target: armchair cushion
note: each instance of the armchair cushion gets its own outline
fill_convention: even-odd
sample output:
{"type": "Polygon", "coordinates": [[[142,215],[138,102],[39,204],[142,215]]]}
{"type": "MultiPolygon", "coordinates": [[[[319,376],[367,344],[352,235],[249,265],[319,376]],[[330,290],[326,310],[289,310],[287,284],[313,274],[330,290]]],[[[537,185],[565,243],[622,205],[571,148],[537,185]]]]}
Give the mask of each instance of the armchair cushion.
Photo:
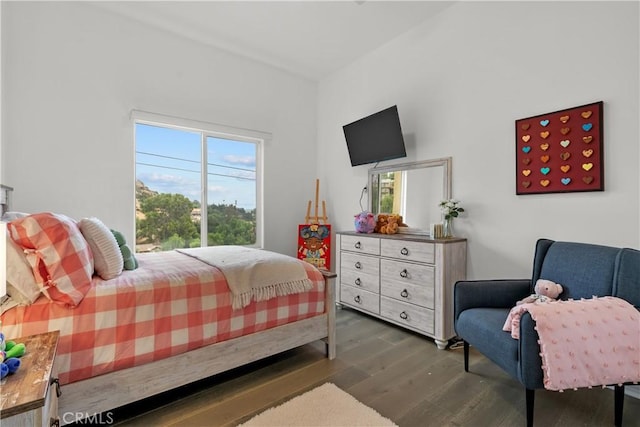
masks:
{"type": "Polygon", "coordinates": [[[509,310],[505,308],[472,308],[463,311],[457,320],[456,325],[456,332],[461,336],[470,344],[475,347],[488,358],[514,377],[518,377],[518,365],[512,362],[518,359],[518,351],[519,341],[513,339],[508,332],[502,331],[502,327],[509,310]]]}

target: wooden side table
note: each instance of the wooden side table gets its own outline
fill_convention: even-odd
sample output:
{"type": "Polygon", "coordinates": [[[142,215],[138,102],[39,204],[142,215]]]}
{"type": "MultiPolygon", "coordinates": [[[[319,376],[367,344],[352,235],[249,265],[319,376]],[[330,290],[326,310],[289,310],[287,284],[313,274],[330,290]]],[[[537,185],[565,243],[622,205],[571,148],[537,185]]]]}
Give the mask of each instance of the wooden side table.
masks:
{"type": "Polygon", "coordinates": [[[0,418],[2,427],[17,426],[60,426],[58,407],[59,385],[54,363],[59,336],[58,331],[18,338],[7,337],[7,340],[12,340],[18,343],[24,343],[26,347],[26,353],[21,359],[21,365],[17,372],[4,378],[0,384],[0,418]]]}

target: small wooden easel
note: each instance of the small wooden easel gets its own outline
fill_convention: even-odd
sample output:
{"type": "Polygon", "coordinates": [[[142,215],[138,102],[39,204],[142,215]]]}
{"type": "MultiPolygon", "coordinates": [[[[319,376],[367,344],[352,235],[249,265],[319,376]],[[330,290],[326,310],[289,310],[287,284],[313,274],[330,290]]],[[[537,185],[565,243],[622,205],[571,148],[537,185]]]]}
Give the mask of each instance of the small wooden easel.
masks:
{"type": "Polygon", "coordinates": [[[322,202],[322,215],[320,218],[318,215],[318,210],[319,188],[319,179],[316,179],[315,202],[315,214],[312,218],[310,215],[311,211],[311,207],[312,201],[310,200],[308,201],[307,212],[305,218],[305,223],[310,224],[319,224],[319,221],[322,220],[324,224],[327,224],[326,207],[324,199],[322,202]]]}

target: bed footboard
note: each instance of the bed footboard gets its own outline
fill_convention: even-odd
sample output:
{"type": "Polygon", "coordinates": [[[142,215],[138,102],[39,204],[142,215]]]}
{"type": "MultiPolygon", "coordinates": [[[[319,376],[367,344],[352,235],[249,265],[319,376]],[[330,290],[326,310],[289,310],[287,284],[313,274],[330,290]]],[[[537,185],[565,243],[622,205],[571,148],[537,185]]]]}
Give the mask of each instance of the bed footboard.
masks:
{"type": "Polygon", "coordinates": [[[325,282],[325,312],[327,316],[327,335],[324,339],[326,343],[326,354],[328,359],[333,360],[336,356],[336,327],[335,329],[336,311],[335,282],[337,275],[336,273],[322,270],[325,282]]]}

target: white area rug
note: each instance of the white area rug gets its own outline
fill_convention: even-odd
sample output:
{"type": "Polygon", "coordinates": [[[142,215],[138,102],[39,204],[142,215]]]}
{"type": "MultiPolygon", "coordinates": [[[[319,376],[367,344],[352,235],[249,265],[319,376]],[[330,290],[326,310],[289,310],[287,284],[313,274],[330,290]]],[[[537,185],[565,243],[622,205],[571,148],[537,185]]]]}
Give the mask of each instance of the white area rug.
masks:
{"type": "Polygon", "coordinates": [[[292,399],[279,406],[267,410],[251,419],[238,427],[283,427],[287,426],[296,427],[320,426],[325,427],[380,427],[384,426],[397,427],[392,421],[382,416],[373,409],[363,404],[330,382],[325,384],[292,399]]]}

